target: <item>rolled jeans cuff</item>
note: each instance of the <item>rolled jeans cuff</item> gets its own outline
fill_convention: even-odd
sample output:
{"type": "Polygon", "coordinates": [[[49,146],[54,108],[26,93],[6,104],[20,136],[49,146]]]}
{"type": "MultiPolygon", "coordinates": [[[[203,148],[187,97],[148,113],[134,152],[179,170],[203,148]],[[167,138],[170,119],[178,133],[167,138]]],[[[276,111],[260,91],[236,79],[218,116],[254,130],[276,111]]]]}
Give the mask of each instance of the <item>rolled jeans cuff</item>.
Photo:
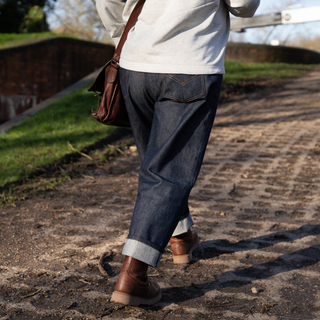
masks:
{"type": "Polygon", "coordinates": [[[189,215],[185,218],[179,221],[176,227],[176,228],[173,233],[172,236],[177,236],[179,235],[187,232],[193,224],[194,224],[191,216],[189,212],[189,215]]]}
{"type": "Polygon", "coordinates": [[[134,258],[145,263],[154,267],[158,267],[159,263],[161,259],[162,255],[159,251],[139,241],[132,239],[127,239],[122,252],[123,255],[129,256],[134,258]]]}
{"type": "MultiPolygon", "coordinates": [[[[133,239],[127,239],[123,249],[122,254],[128,256],[132,257],[136,259],[154,267],[158,267],[161,259],[162,255],[159,251],[144,243],[133,239]]],[[[193,221],[190,212],[187,217],[179,221],[172,235],[172,236],[176,236],[187,232],[193,224],[193,221]]]]}

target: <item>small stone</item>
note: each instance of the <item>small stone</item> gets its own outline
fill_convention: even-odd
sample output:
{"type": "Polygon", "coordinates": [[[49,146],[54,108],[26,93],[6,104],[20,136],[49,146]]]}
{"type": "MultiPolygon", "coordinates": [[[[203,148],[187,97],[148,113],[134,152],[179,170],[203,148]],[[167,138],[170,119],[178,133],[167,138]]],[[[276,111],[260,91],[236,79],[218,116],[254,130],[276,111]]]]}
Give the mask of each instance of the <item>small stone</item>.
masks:
{"type": "Polygon", "coordinates": [[[260,293],[259,292],[256,287],[254,287],[251,289],[252,293],[256,294],[260,293]]]}
{"type": "Polygon", "coordinates": [[[131,152],[136,152],[137,151],[137,147],[135,146],[130,146],[129,149],[131,152]]]}

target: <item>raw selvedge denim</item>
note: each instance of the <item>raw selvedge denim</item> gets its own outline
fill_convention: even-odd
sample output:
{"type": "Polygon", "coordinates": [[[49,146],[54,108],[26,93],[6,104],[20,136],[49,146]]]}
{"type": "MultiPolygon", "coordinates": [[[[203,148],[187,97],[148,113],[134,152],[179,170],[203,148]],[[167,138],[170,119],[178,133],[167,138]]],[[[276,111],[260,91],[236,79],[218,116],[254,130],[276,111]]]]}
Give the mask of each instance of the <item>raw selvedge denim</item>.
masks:
{"type": "Polygon", "coordinates": [[[120,69],[121,87],[137,147],[141,160],[138,193],[127,240],[122,253],[130,256],[156,267],[171,236],[186,232],[193,223],[188,209],[188,197],[199,173],[208,140],[215,116],[222,82],[222,75],[189,75],[144,73],[120,69]]]}

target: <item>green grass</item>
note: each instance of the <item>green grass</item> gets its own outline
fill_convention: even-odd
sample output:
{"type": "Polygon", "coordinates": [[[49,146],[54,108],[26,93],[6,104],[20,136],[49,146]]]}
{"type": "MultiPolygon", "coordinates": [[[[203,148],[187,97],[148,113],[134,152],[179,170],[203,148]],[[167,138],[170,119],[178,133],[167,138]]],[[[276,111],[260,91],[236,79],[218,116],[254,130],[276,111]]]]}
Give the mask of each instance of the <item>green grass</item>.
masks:
{"type": "Polygon", "coordinates": [[[247,80],[257,78],[263,78],[267,80],[273,81],[285,78],[297,76],[307,71],[311,70],[316,66],[312,65],[293,64],[281,63],[252,63],[233,61],[226,61],[225,67],[226,69],[226,73],[224,76],[224,81],[230,82],[234,82],[243,80],[247,80]]]}
{"type": "MultiPolygon", "coordinates": [[[[93,144],[98,140],[107,136],[114,128],[102,125],[92,118],[90,110],[97,107],[97,99],[93,97],[93,94],[86,91],[87,87],[76,91],[75,91],[47,107],[35,115],[10,130],[9,132],[0,134],[0,187],[7,183],[14,182],[27,177],[35,170],[35,167],[46,167],[65,156],[66,154],[74,152],[74,148],[78,150],[87,145],[93,144]]],[[[313,66],[285,64],[261,63],[246,63],[230,61],[226,62],[227,73],[224,78],[225,81],[235,82],[245,79],[252,79],[256,78],[265,79],[277,79],[295,76],[314,68],[313,66]]]]}
{"type": "Polygon", "coordinates": [[[9,132],[0,134],[0,187],[7,183],[13,182],[26,177],[36,169],[34,167],[47,166],[55,161],[60,159],[67,154],[79,150],[83,147],[94,143],[98,140],[107,136],[114,128],[101,124],[92,118],[91,113],[91,108],[96,108],[98,98],[94,98],[92,93],[86,91],[87,88],[80,89],[60,99],[56,102],[45,108],[32,117],[26,120],[19,125],[12,128],[9,132]]]}
{"type": "Polygon", "coordinates": [[[12,33],[0,33],[0,48],[3,48],[23,44],[37,40],[48,38],[57,37],[57,36],[62,37],[70,37],[63,34],[57,34],[50,32],[43,32],[41,33],[22,33],[18,34],[12,33]]]}

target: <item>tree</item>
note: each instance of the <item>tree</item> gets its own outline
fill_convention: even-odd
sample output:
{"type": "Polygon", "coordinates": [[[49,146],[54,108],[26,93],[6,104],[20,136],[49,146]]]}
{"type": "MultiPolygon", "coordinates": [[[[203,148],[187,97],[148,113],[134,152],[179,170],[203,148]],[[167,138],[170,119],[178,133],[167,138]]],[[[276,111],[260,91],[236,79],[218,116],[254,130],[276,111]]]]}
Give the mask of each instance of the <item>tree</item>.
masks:
{"type": "Polygon", "coordinates": [[[19,32],[20,25],[23,18],[26,13],[24,12],[24,8],[19,8],[18,4],[17,6],[17,1],[11,0],[9,1],[1,1],[0,4],[0,32],[3,33],[15,33],[19,32]]]}
{"type": "Polygon", "coordinates": [[[297,36],[292,40],[288,42],[288,45],[297,47],[301,47],[306,48],[312,50],[319,51],[320,53],[320,36],[310,37],[312,38],[306,38],[302,36],[297,36]]]}
{"type": "Polygon", "coordinates": [[[43,7],[48,4],[50,0],[0,0],[0,33],[10,33],[29,32],[28,25],[32,26],[32,32],[48,31],[48,25],[46,21],[46,16],[43,11],[43,7]]]}
{"type": "Polygon", "coordinates": [[[20,31],[25,33],[38,32],[42,32],[49,31],[49,27],[47,23],[45,14],[43,10],[43,9],[38,6],[33,6],[25,16],[20,26],[20,31]]]}
{"type": "Polygon", "coordinates": [[[96,9],[95,0],[59,0],[52,14],[51,20],[57,27],[51,31],[53,31],[75,36],[81,39],[111,43],[111,40],[97,13],[96,9]]]}

